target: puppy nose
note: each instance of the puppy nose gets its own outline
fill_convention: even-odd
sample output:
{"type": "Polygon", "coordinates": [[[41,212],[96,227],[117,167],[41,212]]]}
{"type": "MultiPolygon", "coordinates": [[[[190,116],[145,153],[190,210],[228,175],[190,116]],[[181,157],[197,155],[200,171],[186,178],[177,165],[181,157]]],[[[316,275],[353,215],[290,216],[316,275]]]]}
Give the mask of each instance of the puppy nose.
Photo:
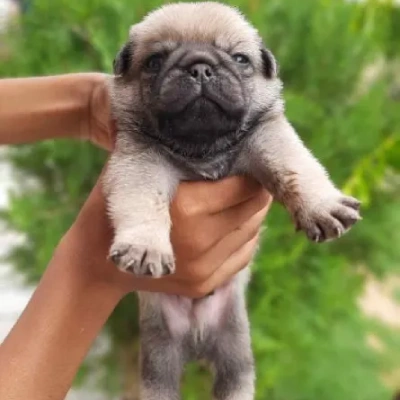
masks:
{"type": "Polygon", "coordinates": [[[202,81],[206,81],[210,79],[214,74],[212,67],[210,65],[202,63],[198,63],[193,65],[189,68],[189,72],[191,76],[197,80],[202,81]]]}

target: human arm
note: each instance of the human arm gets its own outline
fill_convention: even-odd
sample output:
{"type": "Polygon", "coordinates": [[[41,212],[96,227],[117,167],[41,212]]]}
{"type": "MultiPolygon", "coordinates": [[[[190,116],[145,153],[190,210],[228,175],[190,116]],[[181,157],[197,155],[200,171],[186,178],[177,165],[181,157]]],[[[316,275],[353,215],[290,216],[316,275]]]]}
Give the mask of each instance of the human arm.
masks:
{"type": "Polygon", "coordinates": [[[98,73],[77,73],[64,75],[41,77],[4,79],[0,79],[0,144],[17,144],[55,138],[76,138],[89,139],[90,132],[94,132],[102,140],[101,147],[109,147],[111,142],[111,131],[108,126],[110,122],[108,104],[108,99],[106,95],[106,75],[98,73]],[[94,108],[96,112],[92,112],[94,108]]]}

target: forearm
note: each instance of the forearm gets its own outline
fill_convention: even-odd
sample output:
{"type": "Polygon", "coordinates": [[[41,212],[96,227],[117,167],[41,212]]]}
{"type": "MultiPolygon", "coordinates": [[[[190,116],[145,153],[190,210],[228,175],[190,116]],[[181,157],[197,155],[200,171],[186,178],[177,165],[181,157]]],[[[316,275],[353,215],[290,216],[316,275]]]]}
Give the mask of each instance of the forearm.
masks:
{"type": "Polygon", "coordinates": [[[121,291],[113,289],[112,285],[94,285],[92,279],[79,278],[85,275],[74,270],[83,266],[54,261],[50,264],[29,304],[8,337],[0,347],[0,399],[15,400],[61,400],[65,398],[80,365],[101,328],[122,296],[121,291]]]}
{"type": "Polygon", "coordinates": [[[93,87],[101,78],[101,74],[91,73],[80,73],[46,77],[6,79],[0,80],[0,144],[18,144],[53,138],[74,137],[83,137],[88,124],[89,102],[93,87]]]}

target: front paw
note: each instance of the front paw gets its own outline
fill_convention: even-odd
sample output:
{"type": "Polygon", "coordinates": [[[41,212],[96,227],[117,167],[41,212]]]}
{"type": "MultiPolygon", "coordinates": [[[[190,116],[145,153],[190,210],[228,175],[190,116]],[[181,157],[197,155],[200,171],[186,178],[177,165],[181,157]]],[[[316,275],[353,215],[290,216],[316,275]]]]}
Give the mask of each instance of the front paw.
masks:
{"type": "Polygon", "coordinates": [[[296,225],[296,230],[300,230],[304,231],[309,239],[316,242],[322,242],[332,240],[340,237],[352,227],[361,217],[359,211],[361,203],[353,197],[345,196],[339,192],[331,198],[326,198],[325,200],[300,209],[294,213],[294,218],[296,225]]]}
{"type": "Polygon", "coordinates": [[[155,247],[116,242],[111,248],[109,257],[122,271],[132,273],[138,276],[151,276],[156,278],[174,273],[175,269],[175,264],[172,251],[162,251],[155,247]]]}

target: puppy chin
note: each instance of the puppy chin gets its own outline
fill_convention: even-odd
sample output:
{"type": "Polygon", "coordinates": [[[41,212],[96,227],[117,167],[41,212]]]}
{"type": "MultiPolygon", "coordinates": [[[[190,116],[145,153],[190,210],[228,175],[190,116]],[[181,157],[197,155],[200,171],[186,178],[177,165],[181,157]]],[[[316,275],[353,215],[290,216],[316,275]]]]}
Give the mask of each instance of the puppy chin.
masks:
{"type": "Polygon", "coordinates": [[[175,108],[173,104],[170,111],[167,109],[158,117],[160,133],[190,141],[212,142],[222,136],[225,136],[233,133],[240,129],[245,111],[244,109],[238,110],[237,106],[229,110],[221,107],[218,103],[203,97],[199,97],[187,105],[180,113],[174,112],[175,108]]]}

